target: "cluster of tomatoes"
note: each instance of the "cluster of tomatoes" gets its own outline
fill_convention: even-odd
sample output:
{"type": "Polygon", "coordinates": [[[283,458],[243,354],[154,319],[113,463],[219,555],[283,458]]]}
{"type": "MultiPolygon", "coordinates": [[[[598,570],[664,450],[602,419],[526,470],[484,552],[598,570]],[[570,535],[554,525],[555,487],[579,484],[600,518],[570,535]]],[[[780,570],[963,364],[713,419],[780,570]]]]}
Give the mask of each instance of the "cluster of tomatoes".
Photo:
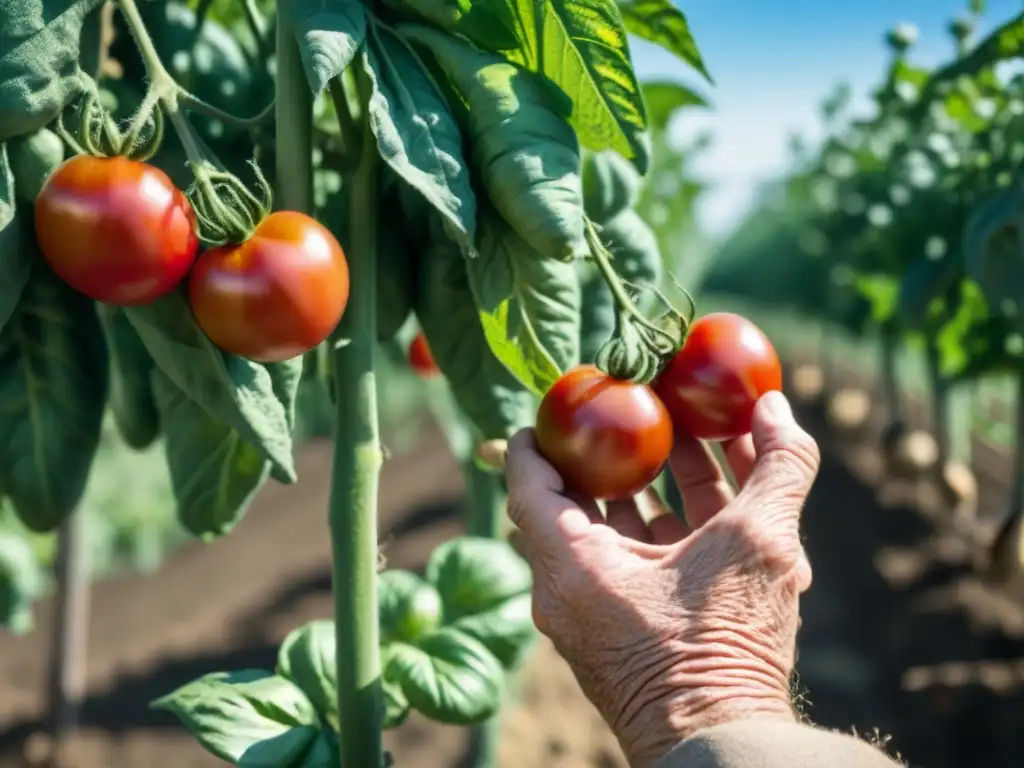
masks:
{"type": "Polygon", "coordinates": [[[684,345],[651,386],[615,379],[591,365],[580,366],[564,374],[544,396],[537,415],[535,433],[539,450],[560,474],[569,490],[597,500],[616,500],[635,495],[656,479],[667,462],[677,436],[712,441],[730,440],[750,431],[754,405],[764,392],[782,389],[781,365],[773,346],[763,332],[746,318],[730,313],[712,313],[697,320],[691,326],[684,345]]]}
{"type": "Polygon", "coordinates": [[[64,162],[46,181],[35,202],[35,228],[40,251],[57,276],[74,289],[101,303],[125,307],[147,305],[176,289],[187,277],[189,301],[196,321],[212,342],[224,351],[262,363],[278,362],[296,357],[319,345],[334,331],[346,308],[350,291],[348,265],[341,246],[327,228],[303,213],[281,210],[267,215],[244,243],[212,247],[201,253],[196,231],[196,218],[189,200],[160,168],[122,157],[103,158],[81,155],[64,162]]]}

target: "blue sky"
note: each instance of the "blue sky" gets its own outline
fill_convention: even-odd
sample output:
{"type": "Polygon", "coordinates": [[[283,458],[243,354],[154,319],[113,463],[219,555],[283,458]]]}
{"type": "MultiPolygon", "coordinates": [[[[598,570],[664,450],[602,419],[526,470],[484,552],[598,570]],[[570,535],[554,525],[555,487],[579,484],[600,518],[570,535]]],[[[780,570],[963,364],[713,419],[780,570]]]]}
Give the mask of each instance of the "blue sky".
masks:
{"type": "MultiPolygon", "coordinates": [[[[926,66],[947,61],[954,47],[945,27],[948,21],[966,10],[967,0],[680,0],[675,0],[686,14],[716,85],[710,88],[670,55],[640,40],[633,45],[634,62],[641,77],[683,79],[709,95],[715,108],[703,115],[693,111],[679,120],[677,129],[685,136],[709,128],[716,141],[698,165],[699,172],[716,186],[701,203],[700,220],[710,234],[726,233],[744,211],[758,182],[785,168],[788,136],[794,129],[811,139],[820,138],[818,111],[821,100],[841,79],[850,83],[855,93],[854,108],[866,109],[866,93],[878,83],[888,58],[882,35],[895,23],[910,22],[920,31],[911,59],[926,66]]],[[[1024,9],[1023,0],[990,0],[978,36],[1024,9]]]]}

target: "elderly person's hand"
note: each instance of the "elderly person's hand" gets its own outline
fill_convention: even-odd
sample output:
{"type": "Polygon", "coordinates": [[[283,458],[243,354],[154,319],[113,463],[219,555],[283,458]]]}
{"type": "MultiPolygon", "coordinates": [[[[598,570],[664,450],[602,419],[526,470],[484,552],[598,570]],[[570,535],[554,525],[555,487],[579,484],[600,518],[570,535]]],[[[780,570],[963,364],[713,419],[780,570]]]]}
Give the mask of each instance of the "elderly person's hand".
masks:
{"type": "Polygon", "coordinates": [[[645,497],[664,513],[645,524],[634,500],[608,503],[606,519],[593,501],[568,495],[558,474],[537,452],[532,430],[522,431],[509,442],[506,463],[510,516],[519,530],[517,543],[534,571],[533,613],[537,625],[569,663],[580,685],[609,724],[634,768],[652,767],[682,740],[709,726],[753,717],[794,719],[789,686],[794,663],[799,594],[810,585],[810,571],[799,536],[799,516],[818,468],[819,456],[814,440],[796,424],[783,394],[767,393],[755,407],[752,433],[723,446],[740,491],[735,495],[723,472],[703,443],[678,438],[670,463],[684,501],[687,523],[667,512],[649,491],[645,497]]]}

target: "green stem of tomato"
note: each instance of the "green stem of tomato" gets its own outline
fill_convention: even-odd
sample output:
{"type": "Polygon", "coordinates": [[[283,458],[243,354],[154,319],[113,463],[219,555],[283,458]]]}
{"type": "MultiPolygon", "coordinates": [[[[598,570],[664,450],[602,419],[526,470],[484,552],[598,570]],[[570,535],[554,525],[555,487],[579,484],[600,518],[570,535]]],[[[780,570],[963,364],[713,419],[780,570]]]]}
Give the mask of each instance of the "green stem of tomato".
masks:
{"type": "Polygon", "coordinates": [[[929,337],[926,346],[926,358],[931,397],[933,427],[938,450],[939,458],[938,467],[943,467],[950,458],[951,448],[951,438],[949,404],[950,399],[940,369],[940,359],[938,347],[933,337],[929,337]]]}
{"type": "Polygon", "coordinates": [[[374,360],[376,333],[376,260],[378,152],[368,121],[364,121],[363,155],[352,180],[349,214],[350,240],[348,254],[352,292],[339,328],[340,337],[349,341],[332,352],[336,393],[336,430],[330,510],[339,710],[341,723],[340,746],[342,766],[380,768],[383,762],[383,714],[377,592],[377,502],[379,475],[383,460],[379,435],[374,360]]]}
{"type": "Polygon", "coordinates": [[[881,328],[881,357],[883,396],[888,409],[890,422],[900,420],[902,416],[898,382],[897,367],[899,348],[899,341],[898,330],[893,323],[889,322],[881,328]]]}
{"type": "Polygon", "coordinates": [[[665,334],[662,330],[647,320],[637,308],[634,302],[623,287],[622,281],[611,264],[607,250],[601,242],[591,222],[586,221],[585,235],[593,258],[603,279],[608,286],[619,309],[627,314],[639,324],[660,335],[665,334]]]}
{"type": "Polygon", "coordinates": [[[287,14],[278,14],[276,29],[277,80],[279,96],[276,100],[276,129],[277,141],[276,164],[276,199],[278,207],[310,214],[314,213],[313,190],[312,138],[313,128],[313,96],[307,85],[294,30],[286,21],[287,14]]]}
{"type": "MultiPolygon", "coordinates": [[[[505,511],[505,496],[498,476],[481,468],[471,454],[463,459],[463,471],[467,488],[465,523],[467,535],[497,539],[501,538],[505,511]]],[[[496,753],[501,727],[500,713],[488,720],[473,727],[471,732],[468,768],[496,768],[496,753]]]]}
{"type": "MultiPolygon", "coordinates": [[[[134,0],[118,0],[119,7],[143,60],[149,82],[149,93],[159,100],[181,142],[189,161],[198,165],[204,161],[204,155],[194,130],[179,108],[178,99],[180,88],[165,68],[155,48],[134,0]]],[[[149,117],[141,108],[135,120],[145,120],[149,117]]],[[[127,133],[138,133],[137,126],[132,125],[127,133]]]]}

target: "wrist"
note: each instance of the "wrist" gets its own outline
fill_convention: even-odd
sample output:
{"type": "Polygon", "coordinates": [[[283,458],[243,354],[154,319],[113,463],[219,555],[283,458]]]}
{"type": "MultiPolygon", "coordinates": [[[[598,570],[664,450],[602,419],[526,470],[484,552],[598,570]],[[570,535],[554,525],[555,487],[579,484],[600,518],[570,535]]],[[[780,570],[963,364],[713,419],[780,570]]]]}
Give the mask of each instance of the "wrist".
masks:
{"type": "Polygon", "coordinates": [[[739,663],[734,658],[718,666],[706,658],[696,662],[691,659],[651,681],[632,697],[630,704],[612,726],[631,768],[653,768],[680,743],[706,728],[742,720],[762,718],[795,723],[798,719],[790,697],[788,675],[778,666],[764,661],[739,663]]]}

